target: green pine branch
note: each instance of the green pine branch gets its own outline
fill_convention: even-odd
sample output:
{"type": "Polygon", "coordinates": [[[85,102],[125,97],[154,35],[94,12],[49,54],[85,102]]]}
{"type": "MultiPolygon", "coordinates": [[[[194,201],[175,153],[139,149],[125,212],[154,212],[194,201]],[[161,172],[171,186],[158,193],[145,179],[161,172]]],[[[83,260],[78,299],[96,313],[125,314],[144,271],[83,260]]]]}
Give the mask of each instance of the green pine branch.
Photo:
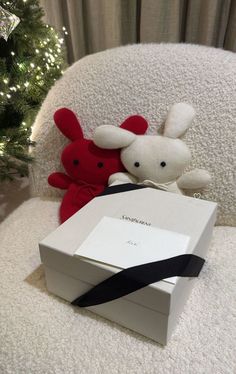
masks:
{"type": "Polygon", "coordinates": [[[1,73],[0,80],[0,180],[9,179],[11,180],[20,175],[27,175],[28,171],[28,163],[33,161],[29,153],[31,127],[34,121],[41,104],[50,88],[61,75],[62,71],[65,67],[65,52],[61,38],[52,27],[44,24],[42,20],[43,12],[38,0],[15,0],[7,2],[6,0],[0,0],[0,5],[4,9],[14,14],[20,18],[20,22],[8,38],[7,42],[2,38],[0,38],[0,69],[1,73]]]}

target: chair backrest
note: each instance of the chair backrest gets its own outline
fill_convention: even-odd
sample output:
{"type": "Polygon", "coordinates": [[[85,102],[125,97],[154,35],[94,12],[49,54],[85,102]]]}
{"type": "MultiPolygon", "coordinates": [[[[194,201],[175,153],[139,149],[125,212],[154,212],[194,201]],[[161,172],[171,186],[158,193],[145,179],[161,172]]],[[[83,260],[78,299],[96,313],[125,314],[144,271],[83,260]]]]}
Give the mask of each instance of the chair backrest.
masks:
{"type": "Polygon", "coordinates": [[[150,126],[149,133],[154,134],[164,121],[169,107],[174,103],[183,101],[193,104],[197,114],[195,121],[183,138],[191,149],[192,155],[191,169],[197,167],[206,169],[211,173],[213,180],[208,189],[202,194],[202,198],[217,201],[219,205],[218,224],[236,225],[235,208],[235,189],[234,180],[236,124],[236,54],[218,49],[182,44],[148,44],[121,47],[92,55],[86,57],[73,64],[55,84],[48,94],[39,112],[33,127],[32,139],[38,143],[33,152],[36,160],[31,170],[31,186],[34,194],[42,196],[58,196],[58,191],[47,185],[47,177],[51,172],[62,170],[60,162],[60,154],[67,141],[59,132],[53,121],[53,115],[56,109],[66,106],[76,112],[82,124],[85,136],[92,137],[95,127],[104,124],[109,124],[117,126],[128,116],[135,114],[142,114],[148,121],[150,126]]]}

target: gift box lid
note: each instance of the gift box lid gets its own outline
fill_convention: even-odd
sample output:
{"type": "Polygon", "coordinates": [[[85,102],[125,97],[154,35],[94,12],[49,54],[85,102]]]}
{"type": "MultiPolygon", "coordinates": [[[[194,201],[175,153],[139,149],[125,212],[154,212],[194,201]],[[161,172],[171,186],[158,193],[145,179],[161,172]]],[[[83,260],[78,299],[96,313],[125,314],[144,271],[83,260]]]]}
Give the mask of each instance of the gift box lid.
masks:
{"type": "MultiPolygon", "coordinates": [[[[216,219],[216,203],[167,192],[150,188],[145,188],[100,196],[93,200],[39,243],[42,262],[47,266],[53,269],[94,286],[121,269],[74,255],[77,250],[104,216],[127,220],[144,224],[189,236],[188,248],[186,253],[192,253],[204,258],[211,236],[212,229],[216,219]]],[[[184,278],[178,277],[176,284],[165,281],[160,281],[125,296],[129,300],[165,314],[170,314],[173,308],[177,308],[186,289],[187,283],[194,282],[194,278],[184,278]]]]}

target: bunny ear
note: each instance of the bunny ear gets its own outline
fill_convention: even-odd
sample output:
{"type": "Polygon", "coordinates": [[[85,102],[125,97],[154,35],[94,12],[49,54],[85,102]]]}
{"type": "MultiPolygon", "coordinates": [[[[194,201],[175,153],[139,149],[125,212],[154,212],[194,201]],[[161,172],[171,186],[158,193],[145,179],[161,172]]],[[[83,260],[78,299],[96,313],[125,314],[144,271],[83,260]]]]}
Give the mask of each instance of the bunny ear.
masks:
{"type": "Polygon", "coordinates": [[[172,138],[177,138],[184,134],[184,133],[190,126],[195,116],[195,112],[194,108],[190,105],[186,103],[177,103],[172,106],[168,114],[165,124],[164,132],[164,136],[172,138]]]}
{"type": "Polygon", "coordinates": [[[125,147],[129,145],[135,140],[136,136],[136,135],[127,130],[110,125],[103,125],[96,128],[95,131],[93,140],[95,144],[99,147],[106,149],[116,149],[125,147]]]}
{"type": "Polygon", "coordinates": [[[62,108],[58,110],[57,110],[54,115],[54,120],[56,125],[59,129],[66,137],[72,141],[83,138],[83,133],[79,122],[75,114],[70,110],[66,108],[62,108]]]}
{"type": "Polygon", "coordinates": [[[137,135],[143,135],[147,131],[148,125],[147,121],[141,116],[137,115],[135,115],[128,117],[120,126],[120,128],[127,130],[137,135]]]}

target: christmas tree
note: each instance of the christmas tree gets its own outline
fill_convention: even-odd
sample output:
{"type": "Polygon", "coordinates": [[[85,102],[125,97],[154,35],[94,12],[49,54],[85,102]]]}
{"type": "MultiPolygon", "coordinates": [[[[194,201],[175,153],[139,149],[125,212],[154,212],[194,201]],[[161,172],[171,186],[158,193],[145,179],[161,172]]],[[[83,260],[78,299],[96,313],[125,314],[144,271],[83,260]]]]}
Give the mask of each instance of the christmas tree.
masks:
{"type": "Polygon", "coordinates": [[[28,162],[32,161],[27,149],[33,144],[30,140],[31,127],[41,104],[47,93],[50,88],[63,72],[65,55],[63,47],[63,39],[52,28],[42,22],[43,11],[39,4],[38,0],[22,0],[0,1],[0,116],[0,180],[10,179],[14,179],[14,177],[27,175],[28,171],[28,162]]]}

